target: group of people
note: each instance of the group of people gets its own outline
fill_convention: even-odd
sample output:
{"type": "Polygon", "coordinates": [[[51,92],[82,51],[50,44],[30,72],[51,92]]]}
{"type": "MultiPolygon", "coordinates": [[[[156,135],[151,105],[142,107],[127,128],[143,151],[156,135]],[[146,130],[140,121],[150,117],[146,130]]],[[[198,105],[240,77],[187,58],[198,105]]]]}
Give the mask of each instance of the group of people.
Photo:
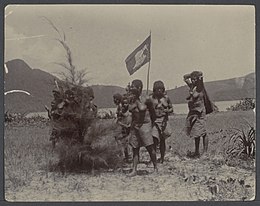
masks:
{"type": "MultiPolygon", "coordinates": [[[[135,79],[127,88],[127,93],[122,95],[117,93],[113,95],[114,102],[117,106],[117,122],[122,128],[121,135],[115,138],[116,140],[122,143],[125,157],[126,160],[129,160],[129,144],[132,148],[133,158],[133,169],[129,176],[133,176],[137,175],[137,167],[139,160],[139,152],[141,147],[145,147],[149,154],[154,168],[154,172],[158,172],[157,163],[156,150],[159,146],[160,156],[159,162],[163,163],[164,161],[166,146],[165,140],[172,135],[168,122],[168,118],[169,114],[173,113],[173,107],[170,99],[166,93],[164,83],[161,81],[154,82],[152,94],[143,98],[141,95],[142,94],[143,84],[141,80],[135,79]]],[[[184,80],[190,88],[188,98],[187,96],[189,112],[186,121],[186,134],[195,139],[195,152],[188,155],[191,157],[200,157],[199,149],[200,137],[203,137],[203,151],[207,153],[208,143],[208,139],[205,126],[205,115],[212,112],[212,107],[203,84],[203,77],[202,72],[196,71],[191,73],[184,75],[184,80]]]]}

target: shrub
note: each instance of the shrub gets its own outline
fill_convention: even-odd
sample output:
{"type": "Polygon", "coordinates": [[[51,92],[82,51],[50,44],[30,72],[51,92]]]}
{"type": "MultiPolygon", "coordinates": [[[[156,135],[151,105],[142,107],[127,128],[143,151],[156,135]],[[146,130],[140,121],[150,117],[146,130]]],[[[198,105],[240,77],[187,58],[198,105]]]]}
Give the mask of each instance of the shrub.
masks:
{"type": "Polygon", "coordinates": [[[231,105],[231,106],[227,108],[227,110],[236,111],[244,111],[251,110],[255,108],[255,99],[251,98],[246,98],[244,99],[239,101],[239,103],[234,104],[236,105],[231,105]]]}
{"type": "Polygon", "coordinates": [[[116,124],[108,120],[100,120],[96,118],[97,114],[97,108],[92,102],[94,95],[92,88],[88,87],[84,87],[62,82],[57,83],[57,88],[54,92],[54,99],[52,103],[52,107],[49,113],[52,127],[51,138],[54,148],[57,141],[59,142],[56,149],[59,160],[57,164],[58,167],[54,166],[63,172],[68,171],[93,171],[94,169],[113,168],[120,162],[120,150],[116,144],[113,136],[117,128],[116,124]]]}
{"type": "Polygon", "coordinates": [[[77,142],[72,139],[63,139],[57,146],[56,151],[59,157],[59,160],[57,169],[61,170],[61,172],[76,172],[80,171],[93,172],[94,170],[105,169],[114,169],[121,166],[122,161],[122,157],[120,154],[120,148],[116,143],[113,137],[118,132],[116,124],[110,123],[106,120],[95,120],[89,128],[89,130],[84,139],[82,143],[77,142]]]}
{"type": "Polygon", "coordinates": [[[5,113],[5,120],[4,118],[5,123],[9,124],[26,125],[30,125],[40,123],[48,123],[48,119],[44,117],[39,115],[28,117],[27,118],[25,114],[17,113],[11,113],[7,111],[5,113]]]}
{"type": "Polygon", "coordinates": [[[249,125],[248,124],[249,128],[245,129],[244,128],[238,129],[233,129],[232,135],[231,133],[228,143],[228,146],[226,150],[226,155],[227,153],[228,157],[234,158],[255,158],[256,145],[255,142],[256,138],[255,134],[255,129],[253,126],[249,125]]]}

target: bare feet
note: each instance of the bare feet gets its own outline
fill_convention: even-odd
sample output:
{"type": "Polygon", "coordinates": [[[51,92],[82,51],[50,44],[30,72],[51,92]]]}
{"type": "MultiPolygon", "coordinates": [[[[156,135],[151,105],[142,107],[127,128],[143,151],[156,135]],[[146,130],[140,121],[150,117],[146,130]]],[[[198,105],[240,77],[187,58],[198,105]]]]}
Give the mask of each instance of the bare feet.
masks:
{"type": "Polygon", "coordinates": [[[189,151],[187,153],[187,157],[195,159],[198,158],[200,158],[200,154],[198,153],[193,152],[189,151]]]}
{"type": "Polygon", "coordinates": [[[158,174],[158,168],[153,168],[155,169],[151,172],[154,174],[158,174]]]}
{"type": "Polygon", "coordinates": [[[159,158],[157,161],[157,163],[159,163],[163,164],[164,160],[165,159],[159,158]]]}
{"type": "Polygon", "coordinates": [[[202,158],[208,158],[209,156],[207,152],[203,151],[203,153],[201,155],[202,158]]]}

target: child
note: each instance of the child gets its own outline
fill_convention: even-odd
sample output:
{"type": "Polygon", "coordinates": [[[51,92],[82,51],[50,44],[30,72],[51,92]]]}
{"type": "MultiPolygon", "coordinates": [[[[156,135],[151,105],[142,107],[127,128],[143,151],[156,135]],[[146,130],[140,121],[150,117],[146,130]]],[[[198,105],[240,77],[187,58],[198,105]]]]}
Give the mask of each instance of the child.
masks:
{"type": "Polygon", "coordinates": [[[120,113],[122,108],[121,99],[122,101],[122,95],[118,93],[117,93],[113,95],[113,100],[115,105],[117,106],[116,115],[117,117],[120,113]]]}
{"type": "Polygon", "coordinates": [[[128,100],[127,96],[122,96],[119,94],[115,94],[114,97],[114,103],[118,106],[117,109],[117,124],[121,126],[122,130],[121,131],[121,135],[115,137],[117,142],[120,146],[122,149],[122,154],[124,154],[124,158],[126,162],[129,162],[130,161],[129,140],[130,128],[132,119],[131,118],[131,114],[128,110],[129,103],[128,100]]]}

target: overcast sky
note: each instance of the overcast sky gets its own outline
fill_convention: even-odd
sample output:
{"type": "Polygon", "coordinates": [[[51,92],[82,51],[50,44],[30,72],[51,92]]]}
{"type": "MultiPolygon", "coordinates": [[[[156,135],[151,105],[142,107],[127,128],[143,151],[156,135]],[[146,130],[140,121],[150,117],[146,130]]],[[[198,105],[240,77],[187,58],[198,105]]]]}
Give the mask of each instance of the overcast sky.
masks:
{"type": "Polygon", "coordinates": [[[141,5],[48,5],[28,5],[18,6],[14,5],[6,7],[5,36],[5,62],[17,58],[23,59],[31,68],[38,68],[54,74],[62,69],[53,62],[65,62],[65,52],[55,39],[59,36],[41,16],[45,16],[66,33],[67,41],[72,51],[75,65],[80,69],[87,68],[91,79],[90,84],[100,84],[126,86],[128,82],[136,78],[142,79],[145,85],[148,63],[130,77],[125,67],[125,58],[149,35],[150,29],[152,33],[151,56],[150,90],[154,81],[159,79],[163,81],[168,89],[184,84],[182,78],[184,74],[196,70],[203,70],[205,82],[242,76],[255,71],[255,10],[253,6],[200,6],[174,5],[170,6],[154,5],[145,6],[141,5]]]}

